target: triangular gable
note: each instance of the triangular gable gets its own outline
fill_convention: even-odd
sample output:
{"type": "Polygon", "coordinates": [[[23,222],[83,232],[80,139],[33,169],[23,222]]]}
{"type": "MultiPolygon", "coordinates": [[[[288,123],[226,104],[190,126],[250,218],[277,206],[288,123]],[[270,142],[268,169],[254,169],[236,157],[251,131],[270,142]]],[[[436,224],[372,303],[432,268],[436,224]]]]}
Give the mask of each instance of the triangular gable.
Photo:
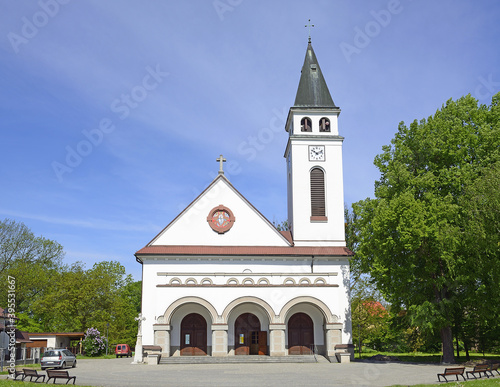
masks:
{"type": "Polygon", "coordinates": [[[169,245],[212,246],[291,246],[291,244],[244,196],[240,194],[223,174],[219,174],[209,186],[147,245],[152,246],[169,245]],[[206,218],[219,206],[226,208],[234,217],[234,221],[228,231],[220,233],[211,228],[206,218]]]}

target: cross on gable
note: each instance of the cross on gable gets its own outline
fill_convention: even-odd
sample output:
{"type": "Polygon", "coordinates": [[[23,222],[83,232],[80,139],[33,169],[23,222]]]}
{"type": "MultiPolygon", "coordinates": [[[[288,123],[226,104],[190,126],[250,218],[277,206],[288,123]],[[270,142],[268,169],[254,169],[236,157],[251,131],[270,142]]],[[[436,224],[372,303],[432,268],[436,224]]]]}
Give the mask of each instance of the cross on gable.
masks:
{"type": "Polygon", "coordinates": [[[223,162],[226,162],[226,159],[222,157],[224,156],[221,154],[219,158],[216,159],[216,161],[220,163],[219,174],[224,174],[223,167],[223,162]]]}

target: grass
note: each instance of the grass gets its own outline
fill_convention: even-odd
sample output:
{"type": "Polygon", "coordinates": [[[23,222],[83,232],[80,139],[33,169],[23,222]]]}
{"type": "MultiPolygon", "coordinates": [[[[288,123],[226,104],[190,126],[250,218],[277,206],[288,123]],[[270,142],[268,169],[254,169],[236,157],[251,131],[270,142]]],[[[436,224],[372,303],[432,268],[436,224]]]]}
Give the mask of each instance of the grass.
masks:
{"type": "Polygon", "coordinates": [[[112,354],[96,356],[96,357],[87,356],[81,355],[77,355],[77,359],[112,359],[116,357],[116,356],[113,352],[112,354]]]}
{"type": "MultiPolygon", "coordinates": [[[[450,386],[459,387],[481,387],[500,386],[500,379],[495,380],[493,379],[489,379],[485,380],[471,380],[458,382],[440,383],[444,385],[448,387],[450,386]]],[[[410,387],[435,387],[437,384],[419,384],[417,385],[413,385],[410,387]]],[[[407,385],[394,385],[393,387],[407,387],[407,385]]]]}
{"type": "MultiPolygon", "coordinates": [[[[443,383],[443,385],[450,386],[459,387],[481,387],[500,386],[500,379],[494,380],[479,380],[475,381],[473,380],[465,382],[457,382],[443,383]]],[[[20,385],[29,387],[40,386],[40,383],[15,381],[7,380],[0,380],[0,387],[15,387],[20,385]]],[[[437,384],[418,384],[411,387],[435,387],[437,384]]],[[[405,387],[408,385],[395,385],[391,387],[405,387]]],[[[95,387],[93,386],[80,386],[83,387],[95,387]]]]}
{"type": "MultiPolygon", "coordinates": [[[[8,380],[2,379],[4,380],[0,380],[0,387],[12,387],[25,386],[29,386],[33,387],[36,386],[40,387],[41,383],[29,382],[24,382],[19,380],[8,380]]],[[[81,387],[96,387],[94,386],[86,386],[78,385],[81,387]]],[[[43,382],[42,385],[44,384],[43,382]]]]}
{"type": "MultiPolygon", "coordinates": [[[[378,354],[388,356],[393,356],[399,358],[402,362],[425,363],[441,363],[442,353],[423,353],[419,352],[409,353],[402,353],[382,352],[370,351],[370,352],[361,352],[361,359],[367,359],[378,354]]],[[[471,363],[480,363],[484,361],[500,361],[500,354],[487,354],[483,355],[482,353],[470,353],[471,363]]],[[[464,352],[462,356],[454,358],[457,364],[468,363],[464,352]]],[[[359,354],[355,353],[355,359],[359,359],[359,354]]]]}
{"type": "MultiPolygon", "coordinates": [[[[82,355],[77,355],[77,360],[80,359],[111,359],[115,358],[115,354],[113,353],[114,354],[103,355],[95,357],[84,356],[82,355]]],[[[18,364],[16,367],[17,369],[28,368],[40,369],[41,367],[39,363],[37,364],[25,364],[27,365],[18,364]]],[[[0,375],[5,375],[9,373],[6,369],[7,367],[4,363],[4,371],[0,373],[0,375]]]]}

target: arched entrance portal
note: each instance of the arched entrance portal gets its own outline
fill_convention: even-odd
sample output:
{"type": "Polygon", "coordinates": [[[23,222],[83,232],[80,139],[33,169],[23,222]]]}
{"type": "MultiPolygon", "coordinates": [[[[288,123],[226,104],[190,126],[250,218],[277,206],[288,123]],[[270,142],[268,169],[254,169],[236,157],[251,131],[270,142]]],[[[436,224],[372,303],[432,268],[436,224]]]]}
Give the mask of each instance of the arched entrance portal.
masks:
{"type": "Polygon", "coordinates": [[[184,317],[181,323],[180,353],[181,356],[202,356],[207,355],[207,323],[202,315],[195,313],[191,313],[184,317]]]}
{"type": "Polygon", "coordinates": [[[289,355],[302,355],[313,354],[312,350],[314,343],[314,328],[312,319],[306,313],[296,313],[289,319],[288,326],[288,339],[289,355]]]}
{"type": "Polygon", "coordinates": [[[235,355],[265,355],[267,352],[267,332],[261,330],[260,320],[252,313],[243,313],[235,320],[235,355]]]}

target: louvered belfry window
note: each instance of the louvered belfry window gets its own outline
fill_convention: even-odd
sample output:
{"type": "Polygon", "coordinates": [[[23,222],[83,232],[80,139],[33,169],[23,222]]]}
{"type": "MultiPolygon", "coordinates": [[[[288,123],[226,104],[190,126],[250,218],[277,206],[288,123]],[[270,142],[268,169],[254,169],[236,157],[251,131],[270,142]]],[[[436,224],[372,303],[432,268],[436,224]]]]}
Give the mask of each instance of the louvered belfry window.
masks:
{"type": "Polygon", "coordinates": [[[325,202],[325,185],[324,172],[319,168],[313,168],[310,174],[311,186],[311,217],[326,217],[325,202]]]}

